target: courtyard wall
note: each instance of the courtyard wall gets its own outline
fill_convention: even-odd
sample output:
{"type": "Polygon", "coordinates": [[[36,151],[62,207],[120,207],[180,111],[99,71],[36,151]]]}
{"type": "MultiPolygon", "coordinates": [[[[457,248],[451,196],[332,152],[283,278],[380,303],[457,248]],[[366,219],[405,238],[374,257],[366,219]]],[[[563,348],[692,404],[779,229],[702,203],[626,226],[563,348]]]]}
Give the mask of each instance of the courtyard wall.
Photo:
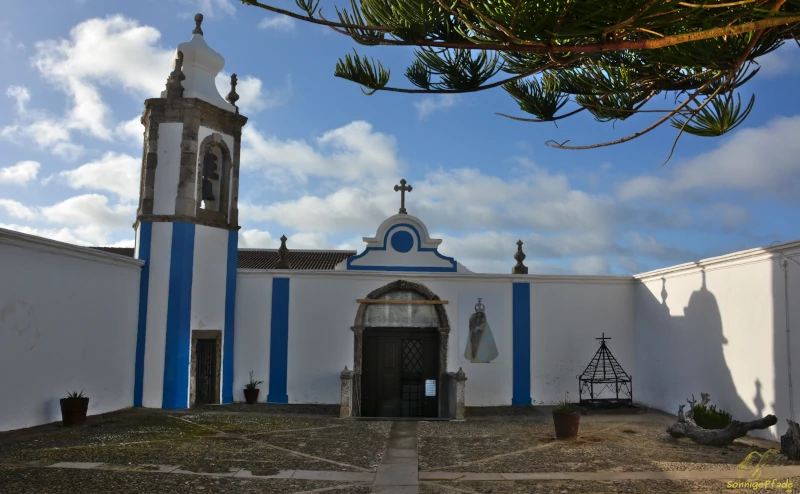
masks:
{"type": "Polygon", "coordinates": [[[534,404],[551,404],[566,398],[575,403],[580,399],[578,379],[599,349],[600,341],[595,339],[604,335],[611,338],[606,344],[625,372],[633,377],[634,401],[639,386],[636,356],[636,341],[634,311],[634,281],[629,277],[593,276],[534,276],[532,284],[531,296],[531,391],[534,404]]]}
{"type": "Polygon", "coordinates": [[[142,262],[121,256],[11,231],[0,229],[0,270],[3,282],[0,286],[0,394],[3,398],[0,408],[0,430],[16,429],[61,420],[59,400],[75,389],[89,397],[89,414],[97,414],[132,406],[138,314],[139,287],[142,262]]]}
{"type": "Polygon", "coordinates": [[[271,375],[277,370],[286,387],[274,397],[285,396],[289,403],[316,403],[337,404],[340,400],[340,375],[344,368],[353,369],[354,355],[353,327],[359,305],[357,299],[366,298],[369,293],[399,279],[422,284],[448,303],[444,306],[451,331],[448,339],[447,372],[456,372],[460,367],[467,376],[466,406],[500,406],[533,401],[552,403],[570,393],[570,398],[578,398],[578,377],[599,347],[598,337],[604,332],[615,340],[608,343],[628,373],[635,373],[634,300],[633,278],[627,277],[606,277],[414,273],[358,273],[322,271],[289,272],[239,269],[237,283],[234,400],[243,400],[243,389],[253,369],[255,379],[264,381],[260,401],[266,400],[274,392],[269,387],[271,375]],[[478,297],[482,298],[499,355],[489,363],[473,363],[464,357],[469,317],[474,312],[478,297]],[[528,355],[518,353],[515,365],[515,345],[521,341],[520,330],[528,331],[528,355]],[[514,295],[515,289],[528,285],[529,294],[521,303],[514,295]],[[272,335],[273,324],[280,324],[286,337],[272,335]],[[273,349],[270,345],[276,341],[287,350],[273,349]],[[287,292],[283,295],[275,293],[276,288],[287,292]],[[519,320],[522,313],[527,321],[519,320]]]}
{"type": "MultiPolygon", "coordinates": [[[[699,401],[701,392],[710,393],[712,404],[731,413],[734,419],[745,421],[771,414],[778,416],[778,425],[765,431],[757,431],[752,435],[775,439],[787,429],[785,418],[790,418],[784,273],[779,266],[780,255],[800,256],[800,242],[791,242],[766,249],[754,249],[654,271],[636,276],[636,317],[638,378],[635,382],[639,402],[675,414],[692,394],[699,401]]],[[[800,314],[798,300],[800,292],[800,267],[792,261],[788,262],[791,326],[792,382],[800,386],[800,314]]],[[[795,386],[793,393],[795,405],[800,407],[800,394],[795,386]]]]}

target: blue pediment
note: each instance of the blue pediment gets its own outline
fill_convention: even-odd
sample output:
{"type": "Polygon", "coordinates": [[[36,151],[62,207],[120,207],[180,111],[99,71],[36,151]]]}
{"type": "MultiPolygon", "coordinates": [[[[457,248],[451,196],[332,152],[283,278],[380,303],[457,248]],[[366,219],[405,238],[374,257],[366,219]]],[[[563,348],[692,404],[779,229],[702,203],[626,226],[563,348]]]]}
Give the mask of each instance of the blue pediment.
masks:
{"type": "Polygon", "coordinates": [[[364,241],[367,245],[363,252],[344,261],[337,269],[383,271],[438,272],[457,272],[466,271],[452,258],[440,254],[437,247],[443,242],[439,239],[431,239],[426,226],[416,217],[406,214],[396,214],[383,222],[379,227],[375,237],[363,237],[364,241]]]}

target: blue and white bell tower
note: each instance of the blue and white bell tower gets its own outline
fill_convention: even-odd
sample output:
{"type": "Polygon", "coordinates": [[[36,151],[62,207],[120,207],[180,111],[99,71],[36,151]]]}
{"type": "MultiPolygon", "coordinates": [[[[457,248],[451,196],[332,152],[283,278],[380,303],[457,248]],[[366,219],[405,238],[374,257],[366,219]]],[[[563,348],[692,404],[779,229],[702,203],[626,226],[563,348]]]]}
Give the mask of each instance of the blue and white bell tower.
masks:
{"type": "Polygon", "coordinates": [[[224,66],[224,59],[206,44],[201,27],[202,15],[198,14],[191,40],[178,46],[166,87],[159,97],[146,100],[142,120],[145,129],[139,205],[136,222],[136,258],[146,261],[142,272],[135,372],[134,405],[159,408],[187,408],[200,401],[212,403],[232,403],[234,318],[238,238],[238,190],[241,131],[248,118],[238,114],[235,73],[232,77],[230,93],[224,99],[218,91],[214,80],[224,66]]]}

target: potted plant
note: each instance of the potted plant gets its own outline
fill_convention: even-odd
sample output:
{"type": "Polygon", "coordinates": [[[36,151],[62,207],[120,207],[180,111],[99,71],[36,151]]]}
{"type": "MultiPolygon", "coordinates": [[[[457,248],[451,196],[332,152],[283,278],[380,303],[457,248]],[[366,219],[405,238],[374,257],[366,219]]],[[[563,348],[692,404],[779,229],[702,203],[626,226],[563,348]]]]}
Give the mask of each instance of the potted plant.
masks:
{"type": "Polygon", "coordinates": [[[567,392],[565,399],[558,402],[556,407],[552,413],[554,422],[556,439],[573,439],[577,437],[579,428],[580,413],[569,401],[567,392]]]}
{"type": "Polygon", "coordinates": [[[67,427],[85,425],[88,407],[89,398],[83,396],[83,389],[79,392],[75,391],[70,392],[66,398],[60,399],[60,403],[63,425],[67,427]]]}
{"type": "Polygon", "coordinates": [[[264,381],[258,381],[254,380],[253,375],[253,371],[250,371],[250,381],[245,386],[244,393],[247,404],[256,404],[260,390],[256,387],[264,381]]]}

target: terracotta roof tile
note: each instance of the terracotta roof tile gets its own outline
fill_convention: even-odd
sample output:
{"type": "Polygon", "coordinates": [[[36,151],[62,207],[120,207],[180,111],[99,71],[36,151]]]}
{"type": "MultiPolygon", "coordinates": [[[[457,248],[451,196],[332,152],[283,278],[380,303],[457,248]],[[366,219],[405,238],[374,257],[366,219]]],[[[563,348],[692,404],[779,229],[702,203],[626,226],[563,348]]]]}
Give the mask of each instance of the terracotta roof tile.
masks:
{"type": "MultiPolygon", "coordinates": [[[[293,269],[302,270],[333,270],[337,264],[357,253],[353,251],[296,251],[288,250],[287,259],[293,269]]],[[[274,269],[278,259],[277,249],[239,249],[238,254],[238,267],[245,269],[274,269]]]]}
{"type": "MultiPolygon", "coordinates": [[[[289,250],[288,255],[288,260],[293,269],[300,270],[333,270],[337,264],[356,254],[356,251],[310,250],[299,250],[295,251],[289,250]]],[[[236,267],[244,269],[274,269],[278,259],[277,249],[239,249],[236,267]]],[[[120,247],[92,247],[92,248],[129,257],[134,257],[134,248],[120,247]]]]}

